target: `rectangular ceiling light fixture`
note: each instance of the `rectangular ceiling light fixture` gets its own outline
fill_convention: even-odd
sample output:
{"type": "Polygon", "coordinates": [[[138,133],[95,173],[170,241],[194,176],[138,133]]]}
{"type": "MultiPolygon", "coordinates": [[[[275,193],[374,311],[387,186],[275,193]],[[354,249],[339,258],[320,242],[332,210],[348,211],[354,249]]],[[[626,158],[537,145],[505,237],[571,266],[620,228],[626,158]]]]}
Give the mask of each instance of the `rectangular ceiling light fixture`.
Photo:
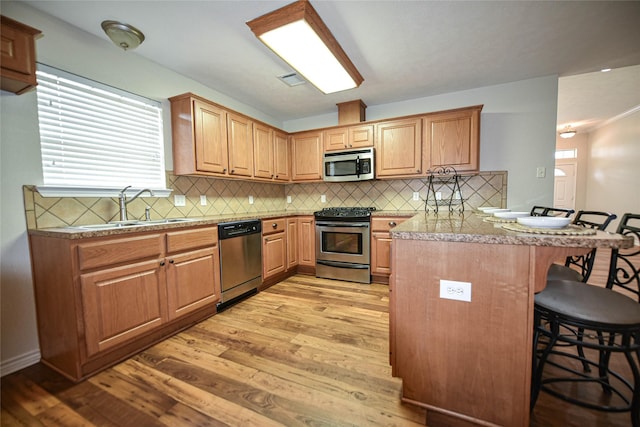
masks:
{"type": "Polygon", "coordinates": [[[331,33],[315,10],[307,0],[300,0],[247,22],[251,30],[260,40],[322,92],[327,94],[358,87],[364,80],[354,65],[331,33]]]}

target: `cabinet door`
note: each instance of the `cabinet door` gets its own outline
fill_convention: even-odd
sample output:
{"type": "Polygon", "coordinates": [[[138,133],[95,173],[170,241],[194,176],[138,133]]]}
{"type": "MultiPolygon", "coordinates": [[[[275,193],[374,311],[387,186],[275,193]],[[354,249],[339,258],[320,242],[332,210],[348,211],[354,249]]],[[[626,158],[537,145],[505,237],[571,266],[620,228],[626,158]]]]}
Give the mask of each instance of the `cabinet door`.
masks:
{"type": "Polygon", "coordinates": [[[36,74],[36,63],[35,44],[34,37],[42,32],[6,17],[1,15],[0,20],[0,32],[2,35],[2,45],[0,51],[0,88],[17,94],[20,94],[29,90],[37,85],[36,74]]]}
{"type": "Polygon", "coordinates": [[[376,124],[376,177],[411,176],[421,175],[422,170],[421,143],[421,118],[385,122],[376,124]]]}
{"type": "Polygon", "coordinates": [[[169,318],[173,319],[196,310],[204,306],[214,304],[220,300],[220,286],[219,279],[215,273],[219,270],[218,246],[214,248],[209,248],[168,256],[165,261],[167,268],[167,298],[169,318]]]}
{"type": "Polygon", "coordinates": [[[322,133],[313,131],[315,132],[306,132],[293,135],[291,139],[292,147],[292,181],[309,181],[322,179],[322,133]]]}
{"type": "Polygon", "coordinates": [[[336,129],[331,129],[324,131],[323,135],[324,145],[324,151],[340,150],[348,148],[348,128],[338,128],[336,129]]]}
{"type": "Polygon", "coordinates": [[[425,170],[445,166],[452,166],[459,172],[479,171],[479,120],[480,112],[479,108],[473,108],[443,113],[430,114],[424,117],[424,164],[425,170]]]}
{"type": "Polygon", "coordinates": [[[196,169],[199,171],[226,174],[228,168],[227,127],[226,112],[219,108],[195,99],[193,107],[196,157],[196,169]]]}
{"type": "Polygon", "coordinates": [[[390,274],[391,272],[390,248],[392,239],[389,232],[372,232],[371,247],[371,269],[372,273],[383,274],[390,274]]]}
{"type": "Polygon", "coordinates": [[[316,238],[314,217],[310,216],[298,217],[299,230],[298,239],[298,249],[299,253],[298,260],[299,265],[315,266],[316,257],[315,254],[315,242],[316,238]]]}
{"type": "Polygon", "coordinates": [[[282,132],[274,131],[274,165],[275,179],[281,181],[289,181],[291,178],[290,146],[288,136],[282,132]]]}
{"type": "Polygon", "coordinates": [[[165,270],[159,259],[119,267],[107,269],[80,275],[83,315],[87,355],[91,356],[99,352],[113,347],[160,326],[167,319],[165,287],[165,270]]]}
{"type": "Polygon", "coordinates": [[[298,218],[288,218],[287,221],[287,270],[294,268],[298,265],[298,218]]]}
{"type": "Polygon", "coordinates": [[[273,132],[271,128],[260,124],[255,123],[253,128],[254,150],[254,176],[257,177],[270,179],[274,177],[274,149],[273,132]]]}
{"type": "Polygon", "coordinates": [[[286,268],[286,239],[284,231],[263,237],[263,280],[276,274],[284,272],[286,268]]]}
{"type": "Polygon", "coordinates": [[[374,125],[363,125],[361,126],[353,126],[348,128],[348,148],[355,148],[370,147],[374,146],[374,125]]]}
{"type": "Polygon", "coordinates": [[[245,117],[229,113],[228,116],[228,133],[229,155],[229,174],[237,176],[245,176],[249,177],[253,176],[253,123],[245,117]]]}

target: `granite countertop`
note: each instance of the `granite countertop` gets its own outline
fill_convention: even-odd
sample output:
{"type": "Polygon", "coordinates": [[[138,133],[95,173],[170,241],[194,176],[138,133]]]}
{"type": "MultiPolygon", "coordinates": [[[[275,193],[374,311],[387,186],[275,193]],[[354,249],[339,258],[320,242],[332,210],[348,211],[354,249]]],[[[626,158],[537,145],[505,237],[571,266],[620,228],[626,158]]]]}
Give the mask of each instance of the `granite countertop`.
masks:
{"type": "Polygon", "coordinates": [[[273,212],[245,213],[229,214],[192,218],[184,222],[144,224],[137,226],[131,226],[115,228],[101,229],[90,229],[84,228],[80,225],[74,226],[55,228],[33,229],[28,230],[30,235],[36,235],[54,237],[68,239],[76,239],[111,236],[124,235],[134,233],[153,231],[162,231],[186,228],[200,226],[210,226],[225,222],[257,219],[261,220],[264,219],[308,215],[313,215],[313,211],[275,211],[273,212]]]}
{"type": "Polygon", "coordinates": [[[453,214],[444,214],[440,215],[420,213],[391,229],[391,237],[396,239],[496,244],[544,246],[589,247],[629,248],[633,246],[633,239],[628,236],[599,231],[594,235],[549,235],[510,231],[502,228],[503,224],[487,222],[484,217],[475,213],[453,214]]]}

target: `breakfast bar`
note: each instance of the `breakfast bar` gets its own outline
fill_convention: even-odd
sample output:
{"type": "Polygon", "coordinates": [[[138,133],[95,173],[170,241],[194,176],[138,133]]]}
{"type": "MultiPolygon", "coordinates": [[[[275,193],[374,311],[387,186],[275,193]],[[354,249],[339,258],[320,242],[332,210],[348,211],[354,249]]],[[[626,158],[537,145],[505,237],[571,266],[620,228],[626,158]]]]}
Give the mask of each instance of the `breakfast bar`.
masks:
{"type": "Polygon", "coordinates": [[[568,227],[547,232],[514,228],[512,223],[490,222],[488,218],[476,213],[433,215],[421,213],[392,229],[392,275],[390,285],[390,358],[393,376],[403,379],[402,401],[427,408],[427,425],[432,426],[444,425],[529,426],[529,412],[534,295],[545,287],[548,268],[554,262],[571,255],[585,254],[594,247],[627,248],[633,245],[632,239],[609,233],[568,227]]]}

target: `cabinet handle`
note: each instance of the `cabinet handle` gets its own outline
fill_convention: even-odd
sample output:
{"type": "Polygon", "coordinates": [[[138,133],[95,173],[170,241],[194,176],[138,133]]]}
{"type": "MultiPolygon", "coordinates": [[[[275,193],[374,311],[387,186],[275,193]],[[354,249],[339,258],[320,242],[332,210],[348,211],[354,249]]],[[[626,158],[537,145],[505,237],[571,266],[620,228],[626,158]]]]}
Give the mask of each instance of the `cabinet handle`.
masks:
{"type": "Polygon", "coordinates": [[[227,169],[225,168],[223,168],[223,173],[226,173],[227,171],[227,169]]]}
{"type": "Polygon", "coordinates": [[[275,230],[277,227],[277,223],[273,223],[272,226],[275,230]]]}
{"type": "Polygon", "coordinates": [[[392,221],[388,223],[389,225],[389,226],[393,227],[397,225],[395,221],[392,221]]]}
{"type": "Polygon", "coordinates": [[[170,264],[174,264],[174,260],[172,259],[170,259],[169,262],[170,264]]]}
{"type": "Polygon", "coordinates": [[[417,173],[421,173],[421,170],[419,169],[416,170],[417,173]]]}
{"type": "Polygon", "coordinates": [[[165,266],[165,261],[163,260],[164,261],[160,261],[160,266],[165,266]]]}
{"type": "Polygon", "coordinates": [[[235,173],[235,169],[231,169],[231,173],[235,173]]]}

